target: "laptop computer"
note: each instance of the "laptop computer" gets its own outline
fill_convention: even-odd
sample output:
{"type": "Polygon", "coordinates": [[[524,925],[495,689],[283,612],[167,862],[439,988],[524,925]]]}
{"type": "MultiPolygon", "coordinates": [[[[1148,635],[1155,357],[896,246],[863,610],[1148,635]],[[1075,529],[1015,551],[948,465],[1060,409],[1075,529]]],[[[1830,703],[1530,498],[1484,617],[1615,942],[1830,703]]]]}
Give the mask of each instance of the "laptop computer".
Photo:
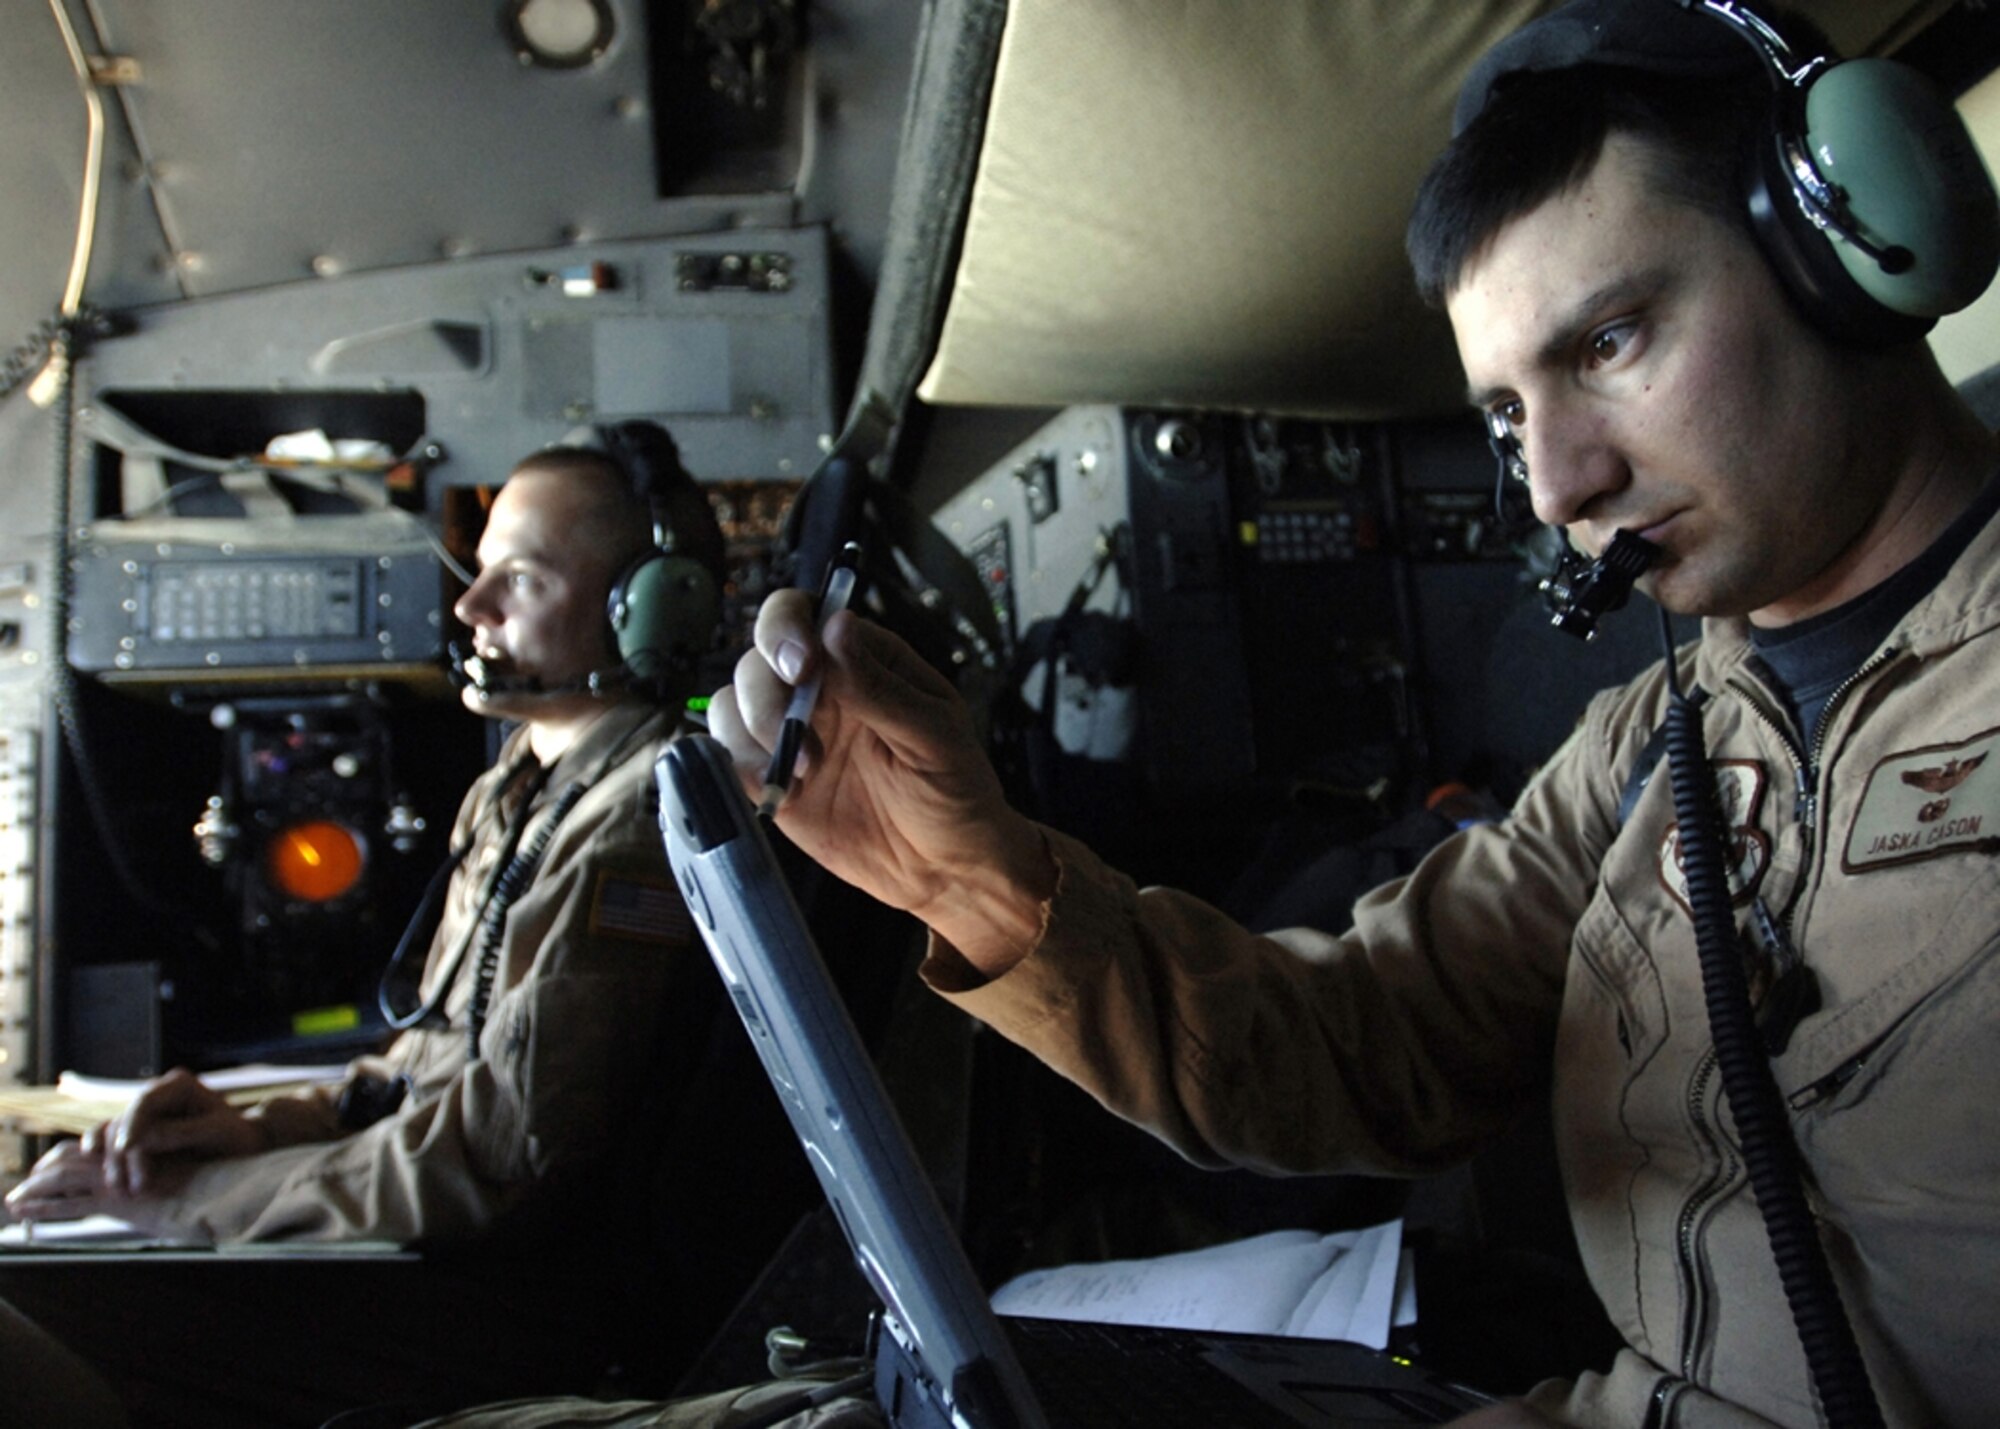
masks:
{"type": "Polygon", "coordinates": [[[1350,1343],[1003,1317],[994,1312],[922,1167],[805,924],[723,745],[708,736],[688,736],[672,743],[656,764],[663,838],[681,890],[857,1261],[882,1307],[871,1330],[876,1398],[894,1429],[1066,1429],[1099,1423],[1141,1429],[1437,1423],[1491,1401],[1393,1356],[1350,1343]]]}

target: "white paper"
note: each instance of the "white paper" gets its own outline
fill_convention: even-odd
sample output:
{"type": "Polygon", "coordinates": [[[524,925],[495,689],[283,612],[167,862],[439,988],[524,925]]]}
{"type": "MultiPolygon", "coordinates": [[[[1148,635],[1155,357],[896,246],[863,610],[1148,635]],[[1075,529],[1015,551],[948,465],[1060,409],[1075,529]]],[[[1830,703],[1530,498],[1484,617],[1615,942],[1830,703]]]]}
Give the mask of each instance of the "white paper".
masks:
{"type": "MultiPolygon", "coordinates": [[[[346,1064],[294,1066],[258,1063],[207,1071],[199,1074],[199,1080],[212,1089],[223,1092],[250,1090],[301,1083],[336,1081],[346,1074],[346,1064]]],[[[125,1079],[98,1077],[64,1070],[58,1075],[57,1090],[82,1100],[106,1101],[129,1100],[145,1088],[151,1079],[125,1079]]]]}
{"type": "Polygon", "coordinates": [[[15,1223],[0,1227],[0,1246],[18,1248],[130,1241],[152,1239],[129,1222],[109,1215],[93,1214],[69,1220],[15,1223]]]}
{"type": "Polygon", "coordinates": [[[332,439],[320,428],[272,436],[263,454],[270,459],[313,463],[386,464],[394,459],[394,451],[386,444],[377,440],[348,438],[332,439]]]}
{"type": "MultiPolygon", "coordinates": [[[[1385,1349],[1398,1299],[1401,1223],[1394,1221],[1362,1230],[1327,1234],[1303,1230],[1279,1231],[1215,1247],[1154,1258],[1078,1264],[1029,1272],[1005,1284],[992,1296],[995,1310],[1011,1315],[1346,1340],[1385,1349]]],[[[1414,1285],[1408,1296],[1413,1319],[1414,1285]]]]}
{"type": "Polygon", "coordinates": [[[393,1242],[374,1240],[332,1241],[261,1241],[213,1245],[207,1241],[147,1231],[112,1215],[94,1214],[70,1220],[0,1225],[0,1260],[11,1254],[57,1253],[92,1254],[143,1253],[150,1259],[191,1258],[324,1260],[329,1259],[368,1259],[417,1260],[420,1255],[393,1242]]]}

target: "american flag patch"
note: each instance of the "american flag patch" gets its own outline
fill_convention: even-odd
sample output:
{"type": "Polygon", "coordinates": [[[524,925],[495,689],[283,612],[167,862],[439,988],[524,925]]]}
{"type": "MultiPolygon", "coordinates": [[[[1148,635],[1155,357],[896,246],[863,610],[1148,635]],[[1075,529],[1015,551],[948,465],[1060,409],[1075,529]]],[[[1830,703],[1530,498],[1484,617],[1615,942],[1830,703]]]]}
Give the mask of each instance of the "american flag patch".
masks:
{"type": "Polygon", "coordinates": [[[693,927],[691,918],[676,888],[669,882],[652,882],[605,872],[598,875],[590,916],[590,933],[653,942],[683,944],[692,940],[693,927]]]}

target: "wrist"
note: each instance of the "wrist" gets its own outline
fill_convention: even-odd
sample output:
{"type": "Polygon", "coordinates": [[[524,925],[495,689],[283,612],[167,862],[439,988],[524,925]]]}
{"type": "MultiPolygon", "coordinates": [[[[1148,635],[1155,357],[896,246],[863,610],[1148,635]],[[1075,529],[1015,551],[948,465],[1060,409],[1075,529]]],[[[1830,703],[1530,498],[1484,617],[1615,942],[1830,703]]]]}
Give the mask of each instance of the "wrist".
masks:
{"type": "Polygon", "coordinates": [[[985,856],[950,878],[945,889],[917,916],[984,978],[997,978],[1028,955],[1040,941],[1058,881],[1058,866],[1040,826],[1010,811],[985,856]]]}
{"type": "Polygon", "coordinates": [[[278,1146],[277,1127],[271,1118],[258,1111],[244,1113],[242,1120],[250,1132],[250,1143],[243,1154],[254,1155],[273,1150],[278,1146]]]}

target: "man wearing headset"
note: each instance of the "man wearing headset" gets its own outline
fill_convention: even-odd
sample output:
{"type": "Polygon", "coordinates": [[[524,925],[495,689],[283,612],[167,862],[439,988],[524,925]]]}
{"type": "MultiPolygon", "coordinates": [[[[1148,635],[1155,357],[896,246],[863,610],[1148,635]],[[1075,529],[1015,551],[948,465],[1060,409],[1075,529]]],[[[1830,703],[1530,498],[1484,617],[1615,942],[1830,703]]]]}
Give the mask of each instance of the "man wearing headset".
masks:
{"type": "MultiPolygon", "coordinates": [[[[1837,1325],[1850,1321],[1869,1396],[1892,1425],[1987,1424],[2000,1397],[2000,1148],[2000,973],[1994,958],[2000,749],[2000,528],[1995,441],[1946,384],[1912,319],[1863,300],[1829,313],[1759,240],[1737,186],[1747,130],[1768,124],[1773,82],[1734,26],[1660,0],[1582,0],[1499,45],[1466,85],[1454,140],[1428,177],[1410,231],[1420,281],[1451,318],[1472,392],[1540,515],[1594,557],[1626,530],[1653,548],[1642,588],[1667,610],[1707,617],[1702,641],[1677,656],[1678,678],[1707,692],[1698,724],[1719,809],[1683,821],[1652,740],[1670,705],[1663,671],[1600,696],[1506,821],[1459,833],[1406,879],[1363,898],[1345,935],[1294,929],[1260,939],[1185,895],[1136,888],[1080,845],[1007,809],[963,705],[904,644],[846,612],[818,635],[800,593],[774,595],[711,723],[756,788],[793,683],[824,671],[811,741],[778,824],[828,868],[930,925],[929,982],[1200,1164],[1281,1171],[1427,1173],[1464,1159],[1527,1108],[1552,1096],[1565,1185],[1587,1270],[1626,1346],[1614,1363],[1476,1417],[1483,1423],[1746,1426],[1830,1421],[1883,1422],[1855,1404],[1837,1325]],[[1698,963],[1692,845],[1721,845],[1725,934],[1761,1016],[1780,1142],[1795,1143],[1807,1219],[1782,1276],[1745,1169],[1747,1112],[1722,1090],[1698,963]],[[1843,1305],[1788,1306],[1786,1290],[1817,1248],[1843,1305]]],[[[1933,267],[1921,234],[1864,235],[1865,213],[1841,240],[1885,271],[1933,267]]],[[[1969,302],[1993,269],[1990,188],[1972,206],[1975,228],[1969,302]]]]}
{"type": "Polygon", "coordinates": [[[118,1119],[49,1153],[7,1199],[16,1218],[45,1221],[104,1211],[152,1230],[212,1243],[388,1241],[425,1247],[423,1267],[389,1266],[377,1282],[335,1264],[331,1282],[302,1282],[287,1304],[238,1307],[232,1318],[178,1298],[202,1281],[161,1284],[147,1306],[51,1303],[74,1277],[0,1280],[0,1293],[97,1362],[146,1422],[271,1423],[420,1394],[450,1400],[589,1386],[605,1368],[604,1315],[616,1312],[613,1257],[640,1259],[642,1232],[618,1198],[653,1188],[616,1183],[652,1101],[681,1095],[676,1076],[721,1007],[660,849],[651,774],[716,634],[724,541],[709,506],[659,426],[630,422],[599,434],[606,445],[552,447],[522,461],[495,497],[478,549],[479,572],[454,609],[472,635],[462,699],[476,714],[519,723],[460,808],[437,927],[419,986],[385,993],[385,1010],[405,1029],[382,1056],[358,1061],[342,1084],[238,1111],[185,1071],[160,1078],[118,1119]],[[190,1321],[205,1361],[179,1359],[160,1338],[165,1300],[190,1321]],[[246,1314],[270,1329],[226,1329],[246,1314]]]}

